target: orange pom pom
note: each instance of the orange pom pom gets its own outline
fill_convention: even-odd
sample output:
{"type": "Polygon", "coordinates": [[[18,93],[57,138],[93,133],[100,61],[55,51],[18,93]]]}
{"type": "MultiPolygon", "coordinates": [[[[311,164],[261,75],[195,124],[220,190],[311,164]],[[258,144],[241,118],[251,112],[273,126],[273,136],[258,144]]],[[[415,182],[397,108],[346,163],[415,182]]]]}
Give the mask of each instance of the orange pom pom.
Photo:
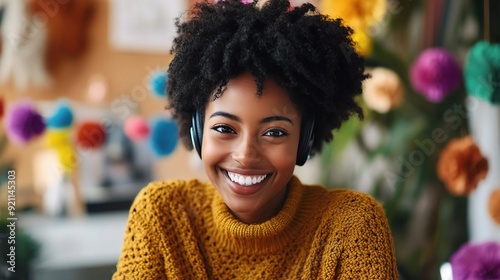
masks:
{"type": "Polygon", "coordinates": [[[81,123],[78,127],[76,131],[76,141],[78,146],[83,148],[94,149],[101,147],[104,143],[106,139],[106,129],[101,123],[92,121],[81,123]]]}
{"type": "Polygon", "coordinates": [[[451,194],[458,195],[468,195],[475,189],[480,181],[485,178],[488,172],[489,168],[488,160],[484,157],[479,148],[475,143],[472,137],[469,135],[464,137],[455,139],[449,142],[441,152],[437,165],[437,174],[440,180],[444,182],[445,186],[451,194]]]}

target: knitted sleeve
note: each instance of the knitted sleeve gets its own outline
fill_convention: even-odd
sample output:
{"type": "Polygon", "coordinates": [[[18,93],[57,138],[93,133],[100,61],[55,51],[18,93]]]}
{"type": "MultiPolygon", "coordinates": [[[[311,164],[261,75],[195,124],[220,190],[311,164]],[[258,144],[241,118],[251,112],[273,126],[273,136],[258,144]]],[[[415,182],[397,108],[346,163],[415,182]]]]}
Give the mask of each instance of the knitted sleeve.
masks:
{"type": "Polygon", "coordinates": [[[364,279],[377,280],[375,279],[387,280],[398,279],[398,275],[395,256],[393,241],[390,229],[382,206],[371,197],[363,194],[349,198],[345,211],[349,213],[344,217],[345,233],[343,248],[340,264],[336,269],[337,271],[336,275],[340,275],[340,279],[364,279]]]}
{"type": "Polygon", "coordinates": [[[155,208],[155,204],[152,198],[152,185],[142,189],[135,199],[130,209],[128,223],[126,229],[122,250],[117,266],[117,270],[113,276],[112,280],[127,279],[166,279],[164,269],[162,258],[160,251],[160,245],[154,237],[159,235],[158,217],[155,208]]]}

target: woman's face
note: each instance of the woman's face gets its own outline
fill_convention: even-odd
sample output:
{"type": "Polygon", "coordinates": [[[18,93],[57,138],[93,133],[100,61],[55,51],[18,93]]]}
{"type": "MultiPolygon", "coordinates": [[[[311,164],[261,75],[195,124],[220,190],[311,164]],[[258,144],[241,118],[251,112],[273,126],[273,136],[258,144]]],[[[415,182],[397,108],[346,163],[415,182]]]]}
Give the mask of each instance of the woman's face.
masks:
{"type": "Polygon", "coordinates": [[[203,132],[202,151],[203,164],[208,177],[219,192],[232,213],[240,220],[246,223],[261,223],[275,216],[281,209],[287,192],[286,187],[293,173],[296,160],[299,139],[301,119],[298,110],[291,101],[286,91],[270,78],[265,82],[262,96],[257,96],[255,80],[250,74],[242,74],[229,81],[219,98],[213,101],[209,101],[206,107],[203,132]]]}

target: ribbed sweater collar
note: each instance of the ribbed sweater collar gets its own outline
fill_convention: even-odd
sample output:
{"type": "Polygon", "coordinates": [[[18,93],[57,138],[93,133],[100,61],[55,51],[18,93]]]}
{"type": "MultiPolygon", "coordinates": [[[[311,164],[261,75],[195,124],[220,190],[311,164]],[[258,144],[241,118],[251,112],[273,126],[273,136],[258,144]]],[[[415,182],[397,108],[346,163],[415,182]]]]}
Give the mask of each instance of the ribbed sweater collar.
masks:
{"type": "Polygon", "coordinates": [[[300,228],[300,224],[306,221],[296,215],[301,200],[304,187],[297,177],[293,176],[288,184],[288,191],[286,199],[282,209],[278,214],[266,222],[259,224],[246,224],[236,219],[229,211],[221,196],[216,194],[212,203],[212,213],[214,225],[214,235],[217,244],[230,250],[242,253],[270,253],[274,251],[279,250],[294,238],[300,228]]]}

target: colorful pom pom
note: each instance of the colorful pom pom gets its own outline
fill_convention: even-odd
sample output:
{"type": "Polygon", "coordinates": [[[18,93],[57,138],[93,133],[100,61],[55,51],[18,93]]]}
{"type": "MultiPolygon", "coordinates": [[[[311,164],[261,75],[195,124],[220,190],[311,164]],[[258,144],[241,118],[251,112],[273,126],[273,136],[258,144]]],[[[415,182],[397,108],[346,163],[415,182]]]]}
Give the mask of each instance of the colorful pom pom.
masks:
{"type": "Polygon", "coordinates": [[[355,48],[358,53],[362,56],[368,57],[372,52],[373,50],[373,44],[372,40],[369,35],[365,32],[361,31],[355,31],[352,36],[352,40],[356,43],[355,48]]]}
{"type": "Polygon", "coordinates": [[[480,41],[473,46],[468,56],[464,71],[465,84],[468,94],[489,102],[493,104],[500,104],[500,44],[495,44],[493,45],[485,41],[480,41]]]}
{"type": "Polygon", "coordinates": [[[390,110],[401,105],[404,93],[404,87],[400,78],[395,72],[387,68],[377,67],[368,72],[372,77],[363,82],[363,98],[367,106],[371,109],[380,113],[386,113],[390,110]]]}
{"type": "Polygon", "coordinates": [[[47,126],[50,128],[60,129],[63,128],[67,128],[71,126],[73,122],[73,114],[72,110],[66,102],[62,101],[57,105],[57,106],[53,115],[50,116],[47,120],[47,126]]]}
{"type": "Polygon", "coordinates": [[[124,126],[124,132],[125,134],[130,140],[135,141],[139,141],[143,140],[148,137],[149,133],[149,127],[146,121],[143,117],[135,115],[131,116],[125,121],[124,126]]]}
{"type": "Polygon", "coordinates": [[[485,241],[481,242],[468,242],[464,244],[451,256],[450,261],[453,273],[453,279],[500,279],[500,243],[493,241],[485,241]]]}
{"type": "Polygon", "coordinates": [[[13,105],[7,113],[5,121],[6,131],[8,138],[12,141],[18,144],[25,144],[38,136],[42,135],[46,127],[43,118],[35,109],[29,101],[23,101],[13,105]]]}
{"type": "Polygon", "coordinates": [[[463,137],[454,139],[448,142],[441,152],[436,167],[436,172],[438,177],[444,184],[450,193],[457,196],[464,195],[468,195],[477,188],[479,182],[487,176],[490,169],[488,159],[482,153],[479,147],[475,142],[471,135],[468,135],[463,137]]]}
{"type": "Polygon", "coordinates": [[[168,76],[166,72],[162,71],[156,71],[151,74],[149,81],[150,90],[154,95],[158,97],[163,98],[167,95],[167,82],[168,76]]]}
{"type": "Polygon", "coordinates": [[[156,156],[161,157],[167,156],[171,154],[175,149],[177,145],[178,141],[178,130],[177,123],[169,119],[159,118],[154,120],[151,126],[150,145],[153,152],[156,156]]]}
{"type": "Polygon", "coordinates": [[[80,124],[76,131],[76,142],[79,147],[90,149],[96,149],[100,147],[105,143],[107,137],[106,129],[101,123],[93,121],[88,121],[80,124]]]}
{"type": "Polygon", "coordinates": [[[454,90],[460,86],[462,79],[462,72],[459,65],[454,58],[448,51],[438,48],[430,48],[421,53],[412,66],[410,70],[410,76],[412,85],[415,90],[423,95],[428,100],[435,103],[440,102],[454,90]]]}
{"type": "Polygon", "coordinates": [[[65,146],[60,146],[56,149],[55,149],[59,159],[60,165],[61,168],[66,172],[70,172],[74,170],[78,162],[77,157],[77,156],[73,147],[69,145],[63,145],[65,146]]]}
{"type": "Polygon", "coordinates": [[[70,141],[70,132],[67,130],[51,130],[49,129],[45,134],[45,143],[47,147],[55,149],[65,146],[70,146],[71,142],[70,141]]]}

